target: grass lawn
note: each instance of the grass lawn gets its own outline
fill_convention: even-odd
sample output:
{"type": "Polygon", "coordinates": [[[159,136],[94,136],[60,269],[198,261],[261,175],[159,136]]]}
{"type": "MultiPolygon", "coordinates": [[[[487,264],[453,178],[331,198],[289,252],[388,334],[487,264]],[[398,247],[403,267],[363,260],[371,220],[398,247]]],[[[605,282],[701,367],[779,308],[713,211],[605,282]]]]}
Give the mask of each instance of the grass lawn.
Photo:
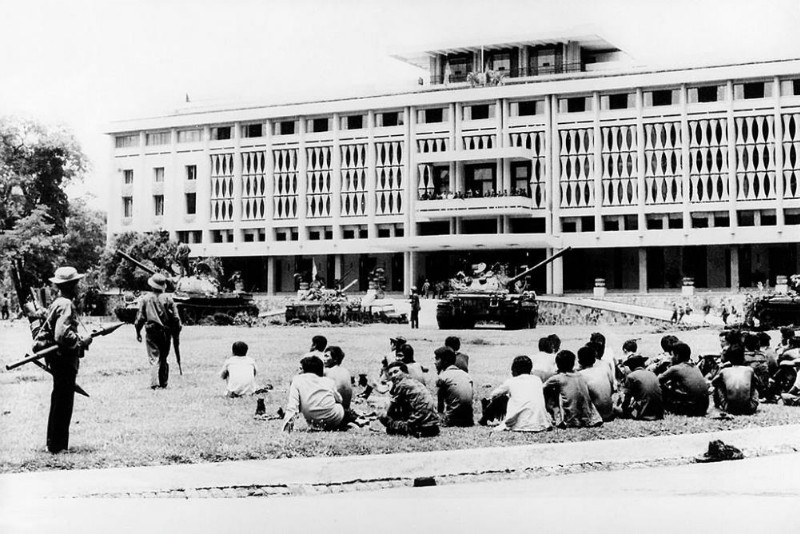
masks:
{"type": "MultiPolygon", "coordinates": [[[[323,333],[332,345],[340,345],[346,353],[344,364],[353,374],[367,372],[373,377],[383,356],[388,353],[390,335],[403,334],[415,348],[417,360],[433,369],[433,350],[442,344],[446,333],[433,328],[416,330],[396,325],[371,325],[360,327],[186,327],[182,337],[184,376],[180,376],[171,354],[171,382],[167,390],[150,391],[145,347],[135,342],[133,326],[125,326],[110,336],[96,339],[83,362],[77,381],[92,397],[76,396],[70,442],[70,453],[53,456],[44,451],[51,378],[32,365],[0,373],[0,472],[152,465],[309,456],[328,456],[437,450],[589,440],[712,431],[746,427],[800,423],[800,409],[772,405],[762,406],[756,415],[724,421],[670,416],[659,422],[615,421],[596,429],[560,430],[536,434],[492,433],[486,428],[444,429],[439,437],[426,439],[395,437],[364,429],[338,433],[307,432],[299,420],[294,434],[279,433],[280,421],[254,420],[256,398],[225,399],[223,382],[217,375],[233,341],[245,340],[259,366],[259,382],[273,384],[274,390],[265,396],[269,414],[285,403],[291,377],[297,372],[299,359],[309,348],[311,336],[323,333]]],[[[476,387],[476,415],[479,411],[478,400],[508,376],[513,356],[535,352],[537,339],[554,331],[563,339],[563,347],[575,351],[593,331],[603,331],[619,356],[623,340],[640,337],[640,349],[645,355],[659,352],[658,341],[665,332],[648,327],[543,326],[534,330],[510,332],[488,328],[454,333],[462,337],[462,350],[471,356],[470,368],[476,387]]],[[[2,322],[0,326],[0,359],[5,365],[18,359],[30,348],[30,338],[25,324],[2,322]]],[[[697,352],[718,349],[716,329],[674,332],[697,352]]]]}

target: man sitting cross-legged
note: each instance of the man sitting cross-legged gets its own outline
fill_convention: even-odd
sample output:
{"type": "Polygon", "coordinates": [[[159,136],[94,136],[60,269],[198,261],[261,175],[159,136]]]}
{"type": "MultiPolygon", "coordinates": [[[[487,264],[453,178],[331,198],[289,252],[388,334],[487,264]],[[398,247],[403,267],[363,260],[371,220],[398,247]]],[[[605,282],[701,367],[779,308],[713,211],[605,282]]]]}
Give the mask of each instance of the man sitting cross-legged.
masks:
{"type": "Polygon", "coordinates": [[[329,378],[323,376],[324,368],[322,360],[316,356],[305,356],[300,362],[302,373],[294,377],[291,383],[287,407],[283,421],[282,430],[289,432],[293,429],[294,418],[301,412],[311,428],[322,430],[345,430],[351,421],[341,403],[342,399],[336,389],[334,381],[329,378]]]}
{"type": "Polygon", "coordinates": [[[552,425],[550,417],[546,409],[541,378],[531,373],[533,366],[531,359],[527,356],[522,355],[515,358],[512,363],[511,370],[512,378],[507,380],[493,391],[491,395],[491,401],[484,405],[484,413],[479,423],[485,426],[488,418],[503,418],[496,430],[507,430],[525,432],[536,432],[551,429],[552,425]]]}
{"type": "Polygon", "coordinates": [[[440,347],[434,351],[436,368],[439,373],[439,377],[436,382],[438,393],[438,407],[442,415],[442,426],[470,426],[474,425],[473,414],[473,381],[468,374],[456,366],[456,353],[448,347],[440,347]]]}
{"type": "Polygon", "coordinates": [[[614,419],[613,402],[612,396],[614,389],[612,372],[608,366],[602,363],[597,363],[595,351],[591,343],[582,347],[578,351],[578,360],[580,367],[579,373],[586,382],[593,403],[605,422],[614,419]]]}
{"type": "Polygon", "coordinates": [[[643,420],[653,420],[662,419],[664,412],[662,400],[662,393],[657,376],[652,371],[645,369],[647,358],[634,352],[629,353],[628,357],[623,363],[629,370],[625,378],[622,393],[621,417],[643,420]]]}
{"type": "Polygon", "coordinates": [[[544,385],[544,392],[554,410],[554,419],[558,427],[588,427],[602,425],[603,420],[592,402],[586,382],[574,369],[575,361],[575,354],[567,350],[561,350],[556,357],[556,365],[559,372],[547,380],[544,385]]]}
{"type": "Polygon", "coordinates": [[[745,351],[741,345],[733,345],[725,352],[725,358],[729,366],[723,367],[711,381],[714,388],[713,398],[715,406],[723,412],[739,415],[750,415],[755,413],[759,405],[757,385],[758,379],[753,368],[745,364],[745,351]]]}
{"type": "Polygon", "coordinates": [[[709,405],[708,384],[700,371],[695,366],[690,364],[691,350],[689,346],[684,343],[679,342],[672,347],[672,366],[659,377],[665,409],[670,412],[680,415],[697,416],[705,416],[709,405]]]}
{"type": "Polygon", "coordinates": [[[352,379],[350,371],[345,368],[341,365],[345,355],[342,349],[337,346],[328,346],[325,350],[323,356],[323,360],[325,367],[324,372],[324,376],[333,380],[337,391],[342,399],[341,403],[345,410],[350,408],[351,401],[353,394],[352,379]]]}
{"type": "Polygon", "coordinates": [[[387,373],[392,384],[390,392],[391,398],[386,414],[379,418],[386,428],[387,434],[402,435],[408,435],[416,437],[431,437],[439,434],[438,418],[433,398],[429,390],[420,382],[409,377],[407,373],[408,369],[404,363],[396,361],[387,365],[387,373]]]}

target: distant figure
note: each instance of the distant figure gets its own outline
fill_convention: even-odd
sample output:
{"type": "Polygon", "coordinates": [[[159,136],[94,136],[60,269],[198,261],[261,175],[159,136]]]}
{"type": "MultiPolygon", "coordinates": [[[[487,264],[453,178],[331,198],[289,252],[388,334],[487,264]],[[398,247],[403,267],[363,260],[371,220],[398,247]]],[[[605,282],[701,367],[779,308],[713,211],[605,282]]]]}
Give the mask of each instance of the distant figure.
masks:
{"type": "Polygon", "coordinates": [[[705,416],[709,405],[708,384],[700,371],[694,366],[690,364],[691,350],[689,346],[680,342],[672,347],[672,366],[659,377],[665,409],[670,412],[680,415],[697,416],[705,416]]]}
{"type": "Polygon", "coordinates": [[[428,279],[426,278],[423,283],[421,287],[421,293],[423,298],[428,299],[430,295],[429,296],[430,293],[431,285],[428,279]]]}
{"type": "Polygon", "coordinates": [[[757,411],[759,402],[757,385],[758,379],[753,369],[745,364],[745,354],[742,346],[738,345],[729,348],[726,354],[726,359],[730,366],[722,368],[712,380],[714,388],[713,397],[715,406],[723,412],[738,415],[751,415],[757,411]]]}
{"type": "Polygon", "coordinates": [[[562,350],[556,356],[556,362],[558,373],[546,381],[544,385],[545,396],[550,402],[554,412],[554,421],[559,428],[576,427],[588,427],[599,426],[603,424],[603,420],[591,400],[587,384],[580,374],[574,372],[575,354],[567,350],[562,350]]]}
{"type": "Polygon", "coordinates": [[[410,327],[413,329],[418,329],[419,325],[420,299],[416,286],[412,286],[410,296],[410,327]]]}
{"type": "Polygon", "coordinates": [[[324,376],[332,379],[342,400],[341,403],[346,411],[350,408],[353,392],[351,372],[341,365],[345,355],[342,349],[337,346],[330,346],[325,349],[323,357],[324,368],[324,376]]]}
{"type": "Polygon", "coordinates": [[[248,345],[241,341],[233,342],[232,349],[232,356],[226,359],[220,373],[220,377],[226,380],[227,389],[226,396],[232,398],[251,395],[255,392],[255,378],[257,374],[257,368],[255,360],[251,357],[247,356],[248,349],[248,345]]]}
{"type": "Polygon", "coordinates": [[[9,301],[7,293],[4,293],[0,299],[0,313],[2,316],[2,320],[7,320],[9,317],[9,301]]]}
{"type": "Polygon", "coordinates": [[[145,329],[146,345],[151,371],[151,378],[150,385],[151,389],[167,388],[170,369],[167,360],[170,349],[170,343],[173,335],[179,333],[182,327],[177,309],[171,296],[164,293],[166,289],[166,277],[159,272],[147,279],[152,291],[142,297],[134,324],[136,332],[136,338],[138,342],[142,342],[141,329],[145,329]]]}
{"type": "Polygon", "coordinates": [[[471,377],[464,371],[455,365],[456,355],[450,347],[440,347],[434,351],[436,368],[439,373],[439,377],[436,382],[438,394],[438,407],[442,417],[442,426],[458,426],[465,427],[474,425],[472,402],[473,398],[473,382],[471,377]]]}
{"type": "Polygon", "coordinates": [[[391,399],[385,415],[378,418],[386,428],[387,435],[408,435],[416,437],[432,437],[439,434],[438,418],[433,398],[430,392],[424,385],[408,376],[406,364],[396,361],[388,364],[387,373],[392,384],[391,389],[391,399]]]}

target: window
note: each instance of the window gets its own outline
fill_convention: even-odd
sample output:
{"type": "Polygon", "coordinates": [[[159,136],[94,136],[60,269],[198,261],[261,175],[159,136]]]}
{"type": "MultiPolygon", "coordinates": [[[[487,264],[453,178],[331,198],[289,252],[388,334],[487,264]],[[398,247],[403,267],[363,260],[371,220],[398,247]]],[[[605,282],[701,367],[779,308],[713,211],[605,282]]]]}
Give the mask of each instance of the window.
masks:
{"type": "Polygon", "coordinates": [[[134,171],[131,169],[125,169],[124,171],[123,169],[124,184],[131,184],[133,183],[134,171]]]}
{"type": "Polygon", "coordinates": [[[146,146],[161,145],[165,145],[170,143],[170,132],[158,132],[154,133],[146,133],[146,146]]]}
{"type": "MultiPolygon", "coordinates": [[[[463,56],[459,56],[457,57],[453,57],[448,59],[449,74],[447,79],[443,81],[454,83],[465,81],[470,67],[470,58],[463,56]]],[[[444,73],[448,73],[447,68],[444,73]]]]}
{"type": "Polygon", "coordinates": [[[800,79],[796,79],[791,81],[792,87],[792,95],[800,95],[800,79]]]}
{"type": "Polygon", "coordinates": [[[492,55],[492,64],[491,69],[497,71],[511,71],[511,54],[507,52],[503,53],[496,53],[492,55]]]}
{"type": "Polygon", "coordinates": [[[691,88],[689,91],[689,103],[707,103],[720,101],[724,99],[724,86],[703,86],[705,87],[691,88]]]}
{"type": "Polygon", "coordinates": [[[263,137],[263,123],[258,123],[256,124],[249,124],[242,126],[242,136],[245,138],[256,138],[263,137]]]}
{"type": "Polygon", "coordinates": [[[154,179],[156,183],[159,183],[164,182],[164,168],[162,167],[158,167],[154,168],[154,179]]]}
{"type": "Polygon", "coordinates": [[[519,162],[517,163],[512,163],[511,175],[512,177],[512,188],[518,192],[527,192],[529,186],[532,163],[530,162],[519,162]]]}
{"type": "Polygon", "coordinates": [[[232,135],[232,128],[229,126],[223,126],[219,127],[215,127],[211,129],[211,140],[227,140],[231,139],[232,135]]]}
{"type": "Polygon", "coordinates": [[[747,83],[743,84],[743,99],[760,99],[766,97],[765,88],[766,84],[763,82],[756,82],[752,83],[747,83]]]}
{"type": "Polygon", "coordinates": [[[644,94],[645,106],[650,106],[654,107],[663,106],[668,106],[672,105],[678,99],[673,96],[674,90],[657,90],[644,94]]]}
{"type": "Polygon", "coordinates": [[[344,129],[349,130],[353,130],[362,129],[364,126],[364,117],[361,115],[351,116],[345,117],[343,123],[344,129]]]}
{"type": "Polygon", "coordinates": [[[544,101],[523,101],[517,103],[517,116],[531,116],[543,113],[544,111],[544,101]]]}
{"type": "Polygon", "coordinates": [[[154,216],[163,216],[164,212],[164,195],[153,195],[154,209],[154,216]]]}
{"type": "Polygon", "coordinates": [[[444,108],[435,108],[433,109],[428,109],[424,110],[424,123],[440,123],[444,121],[444,108]]]}
{"type": "Polygon", "coordinates": [[[123,203],[123,217],[127,218],[131,218],[133,214],[133,198],[129,196],[124,196],[126,197],[122,197],[123,203]]]}
{"type": "Polygon", "coordinates": [[[559,102],[559,112],[573,113],[589,111],[591,110],[590,97],[571,97],[573,98],[561,99],[559,102]]]}
{"type": "Polygon", "coordinates": [[[179,130],[177,133],[177,143],[185,143],[198,142],[202,141],[203,134],[203,130],[199,128],[194,129],[186,130],[179,130]]]}
{"type": "Polygon", "coordinates": [[[468,106],[464,108],[464,120],[480,120],[492,118],[494,114],[494,109],[493,105],[487,104],[468,106]]]}
{"type": "Polygon", "coordinates": [[[403,116],[402,112],[396,112],[390,112],[380,113],[376,115],[376,127],[385,127],[398,126],[403,125],[403,116]]]}
{"type": "Polygon", "coordinates": [[[310,120],[311,126],[311,131],[315,133],[327,132],[330,128],[329,127],[329,118],[318,118],[310,120]]]}
{"type": "Polygon", "coordinates": [[[197,166],[195,165],[187,165],[186,168],[186,179],[189,180],[196,180],[197,176],[197,166]]]}
{"type": "Polygon", "coordinates": [[[496,179],[495,175],[496,169],[495,165],[491,164],[483,164],[481,165],[473,165],[465,166],[466,175],[465,188],[465,195],[482,197],[489,193],[494,192],[496,188],[496,179]]]}
{"type": "Polygon", "coordinates": [[[139,134],[131,134],[127,135],[115,136],[115,148],[123,148],[134,147],[139,145],[139,134]]]}
{"type": "Polygon", "coordinates": [[[296,131],[295,121],[282,121],[277,124],[276,135],[295,135],[296,131]]]}
{"type": "Polygon", "coordinates": [[[608,108],[606,109],[613,110],[626,109],[633,106],[629,106],[630,102],[629,101],[633,95],[632,94],[621,94],[616,94],[608,95],[608,108]]]}
{"type": "Polygon", "coordinates": [[[186,215],[192,215],[196,214],[196,193],[185,193],[186,211],[186,215]]]}

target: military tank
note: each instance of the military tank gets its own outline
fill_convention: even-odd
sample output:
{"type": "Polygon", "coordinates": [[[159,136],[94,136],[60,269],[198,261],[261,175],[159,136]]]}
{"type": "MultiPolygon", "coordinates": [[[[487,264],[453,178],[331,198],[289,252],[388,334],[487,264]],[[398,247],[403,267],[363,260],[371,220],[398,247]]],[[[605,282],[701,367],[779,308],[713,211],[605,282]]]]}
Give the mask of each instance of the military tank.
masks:
{"type": "Polygon", "coordinates": [[[360,300],[347,297],[344,293],[357,282],[355,280],[341,289],[326,289],[320,285],[301,282],[296,297],[290,300],[286,305],[285,318],[288,323],[327,321],[336,324],[351,320],[355,309],[360,308],[360,300]]]}
{"type": "Polygon", "coordinates": [[[461,273],[450,283],[455,289],[447,294],[437,305],[436,319],[440,329],[472,329],[479,322],[501,323],[508,329],[535,328],[538,322],[538,305],[535,292],[528,289],[523,281],[531,272],[557,259],[572,248],[568,247],[514,277],[508,277],[501,268],[494,268],[487,272],[484,264],[480,264],[470,281],[461,273]]]}
{"type": "Polygon", "coordinates": [[[768,330],[786,326],[800,326],[800,275],[795,274],[789,278],[786,293],[775,293],[759,296],[748,296],[744,308],[744,326],[761,330],[768,330]]]}
{"type": "MultiPolygon", "coordinates": [[[[222,290],[210,267],[205,262],[197,262],[193,269],[187,265],[179,269],[180,274],[166,277],[174,290],[171,294],[183,323],[189,325],[199,323],[204,317],[210,317],[221,313],[232,317],[242,312],[253,317],[258,316],[259,310],[253,300],[252,294],[241,291],[226,292],[222,290]],[[192,275],[185,275],[189,271],[193,271],[192,275]]],[[[114,312],[120,320],[132,323],[135,319],[136,311],[138,307],[138,298],[126,299],[125,305],[117,308],[114,312]]],[[[117,255],[150,274],[156,274],[155,270],[140,262],[121,250],[115,250],[117,255]]]]}

